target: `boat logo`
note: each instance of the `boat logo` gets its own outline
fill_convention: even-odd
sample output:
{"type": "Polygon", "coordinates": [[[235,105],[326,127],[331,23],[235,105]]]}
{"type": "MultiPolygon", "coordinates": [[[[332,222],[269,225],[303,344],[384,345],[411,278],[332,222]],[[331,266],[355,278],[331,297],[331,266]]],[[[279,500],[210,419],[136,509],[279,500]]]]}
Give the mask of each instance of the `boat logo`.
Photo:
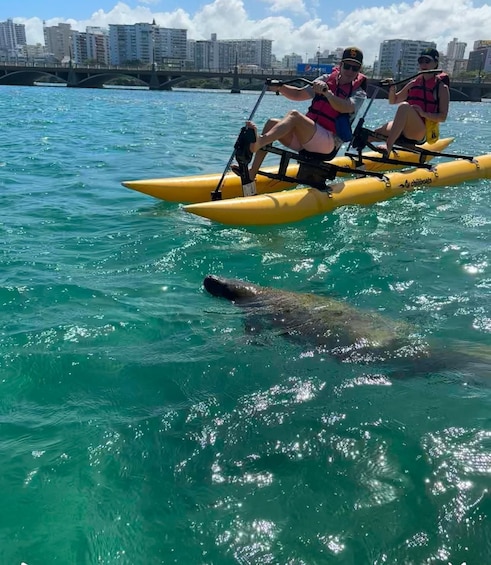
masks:
{"type": "Polygon", "coordinates": [[[404,189],[410,189],[419,186],[432,184],[432,179],[430,178],[415,178],[417,179],[413,179],[410,183],[407,179],[404,183],[399,184],[399,188],[404,189]]]}

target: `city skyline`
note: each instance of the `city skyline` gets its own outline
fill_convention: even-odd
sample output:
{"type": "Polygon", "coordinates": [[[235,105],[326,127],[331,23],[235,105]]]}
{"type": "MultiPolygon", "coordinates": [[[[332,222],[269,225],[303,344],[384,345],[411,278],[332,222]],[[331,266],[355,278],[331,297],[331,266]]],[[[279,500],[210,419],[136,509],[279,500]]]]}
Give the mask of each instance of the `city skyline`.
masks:
{"type": "Polygon", "coordinates": [[[37,1],[25,0],[19,7],[0,6],[0,20],[12,19],[25,25],[28,43],[43,43],[43,20],[49,25],[69,22],[75,30],[84,31],[86,26],[108,27],[109,23],[124,23],[131,24],[155,20],[161,27],[186,28],[190,39],[209,39],[212,33],[217,33],[220,39],[245,38],[265,38],[273,40],[273,52],[278,58],[295,52],[305,58],[312,57],[318,49],[332,51],[338,47],[356,44],[364,51],[366,64],[372,64],[378,55],[380,43],[388,39],[415,39],[435,42],[439,50],[444,54],[450,41],[456,37],[467,44],[467,53],[475,40],[484,39],[482,30],[491,29],[491,7],[483,2],[448,0],[423,0],[418,3],[392,3],[388,0],[357,0],[350,4],[350,12],[326,11],[318,0],[252,0],[246,4],[241,0],[216,0],[207,4],[201,4],[196,0],[173,1],[165,0],[165,10],[163,0],[129,0],[123,3],[112,0],[89,0],[78,6],[70,6],[58,0],[40,6],[37,1]]]}

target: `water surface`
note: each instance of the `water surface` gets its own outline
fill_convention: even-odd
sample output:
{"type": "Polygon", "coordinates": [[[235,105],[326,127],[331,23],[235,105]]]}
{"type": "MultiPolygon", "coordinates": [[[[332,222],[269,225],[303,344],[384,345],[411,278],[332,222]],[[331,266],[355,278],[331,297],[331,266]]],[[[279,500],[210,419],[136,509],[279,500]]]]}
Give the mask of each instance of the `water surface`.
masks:
{"type": "MultiPolygon", "coordinates": [[[[481,354],[491,350],[490,267],[491,184],[488,179],[414,193],[367,208],[346,208],[293,225],[230,229],[187,214],[180,208],[121,187],[122,180],[223,171],[241,124],[249,115],[260,93],[123,91],[1,87],[0,108],[3,118],[0,161],[1,239],[0,446],[2,507],[0,537],[0,564],[59,564],[276,563],[281,564],[486,563],[491,553],[491,422],[490,364],[484,358],[469,365],[399,378],[384,366],[341,364],[306,344],[294,343],[271,331],[254,340],[245,331],[240,309],[205,294],[201,284],[207,273],[236,277],[278,288],[329,296],[413,324],[423,336],[481,354]]],[[[475,154],[490,152],[491,105],[454,102],[441,135],[456,137],[450,151],[475,154]]],[[[290,109],[293,103],[268,93],[254,117],[259,124],[290,109]]],[[[394,108],[376,100],[365,120],[374,126],[391,117],[394,108]]]]}

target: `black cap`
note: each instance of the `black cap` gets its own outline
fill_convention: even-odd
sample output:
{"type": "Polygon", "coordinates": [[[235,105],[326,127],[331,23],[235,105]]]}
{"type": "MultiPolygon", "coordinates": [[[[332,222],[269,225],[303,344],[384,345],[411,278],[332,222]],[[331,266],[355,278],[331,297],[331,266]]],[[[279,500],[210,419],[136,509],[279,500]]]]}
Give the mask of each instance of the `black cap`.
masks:
{"type": "Polygon", "coordinates": [[[353,47],[348,47],[344,49],[342,57],[342,61],[352,61],[360,64],[360,66],[363,62],[363,54],[361,50],[359,48],[352,46],[353,47]]]}
{"type": "Polygon", "coordinates": [[[434,62],[439,62],[439,53],[436,49],[432,48],[426,48],[420,53],[420,57],[427,57],[431,58],[434,62]]]}

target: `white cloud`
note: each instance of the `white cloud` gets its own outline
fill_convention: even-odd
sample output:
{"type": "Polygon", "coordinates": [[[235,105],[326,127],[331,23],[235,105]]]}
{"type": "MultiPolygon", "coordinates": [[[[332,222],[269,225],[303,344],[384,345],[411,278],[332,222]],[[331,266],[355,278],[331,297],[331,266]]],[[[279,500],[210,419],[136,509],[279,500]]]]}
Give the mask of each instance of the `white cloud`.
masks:
{"type": "Polygon", "coordinates": [[[265,4],[269,4],[270,6],[269,10],[274,13],[285,12],[290,12],[294,14],[300,14],[306,16],[308,13],[305,4],[302,0],[262,0],[265,4]]]}
{"type": "MultiPolygon", "coordinates": [[[[60,22],[70,23],[74,29],[83,31],[87,25],[106,27],[111,23],[130,24],[155,21],[162,26],[188,29],[188,38],[199,39],[209,39],[212,33],[217,33],[219,39],[261,37],[273,40],[273,51],[277,57],[294,52],[303,56],[307,53],[312,57],[319,46],[324,50],[356,44],[364,51],[366,63],[371,64],[378,54],[380,43],[386,39],[415,39],[435,41],[439,50],[445,52],[449,41],[455,37],[467,43],[469,51],[476,39],[489,39],[487,31],[491,29],[491,5],[485,5],[475,8],[471,0],[422,0],[411,3],[393,4],[387,7],[365,8],[349,12],[340,10],[334,15],[333,24],[328,26],[321,18],[292,13],[293,9],[305,6],[301,0],[265,0],[275,11],[275,15],[256,21],[250,18],[243,0],[216,0],[205,5],[193,15],[181,9],[170,12],[156,11],[150,6],[140,6],[132,8],[122,2],[117,3],[108,13],[98,9],[88,20],[79,21],[57,18],[46,21],[46,25],[55,25],[60,22]],[[281,9],[283,13],[277,12],[276,8],[281,9]]],[[[27,38],[30,43],[43,42],[42,21],[38,18],[14,18],[16,23],[25,23],[27,38]]]]}

